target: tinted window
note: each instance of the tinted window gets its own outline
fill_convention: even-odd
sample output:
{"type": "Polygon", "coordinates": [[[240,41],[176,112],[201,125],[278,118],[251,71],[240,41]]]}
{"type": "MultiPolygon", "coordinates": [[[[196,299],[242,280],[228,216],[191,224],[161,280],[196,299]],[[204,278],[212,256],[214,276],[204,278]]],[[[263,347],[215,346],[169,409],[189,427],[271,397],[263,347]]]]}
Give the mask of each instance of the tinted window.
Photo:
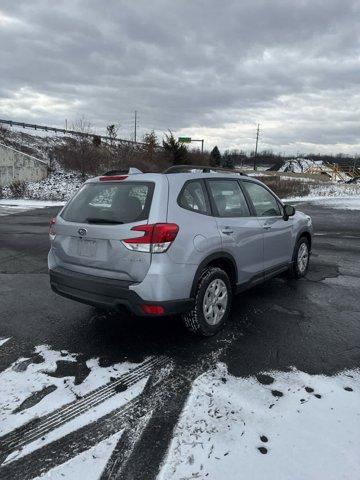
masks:
{"type": "Polygon", "coordinates": [[[244,195],[237,181],[235,180],[208,180],[208,185],[217,211],[216,214],[221,217],[242,217],[249,216],[250,214],[244,195]]]}
{"type": "Polygon", "coordinates": [[[129,223],[147,219],[151,202],[153,190],[153,184],[148,182],[144,183],[136,182],[116,183],[93,183],[85,184],[64,210],[62,217],[67,221],[83,223],[129,223]]]}
{"type": "Polygon", "coordinates": [[[243,182],[242,184],[247,191],[251,199],[255,209],[257,216],[280,216],[281,214],[279,204],[275,197],[266,189],[260,185],[255,183],[247,182],[243,182]]]}
{"type": "Polygon", "coordinates": [[[179,197],[178,202],[181,207],[200,213],[207,214],[209,213],[207,204],[206,197],[203,187],[202,182],[198,181],[191,181],[186,183],[179,197]]]}

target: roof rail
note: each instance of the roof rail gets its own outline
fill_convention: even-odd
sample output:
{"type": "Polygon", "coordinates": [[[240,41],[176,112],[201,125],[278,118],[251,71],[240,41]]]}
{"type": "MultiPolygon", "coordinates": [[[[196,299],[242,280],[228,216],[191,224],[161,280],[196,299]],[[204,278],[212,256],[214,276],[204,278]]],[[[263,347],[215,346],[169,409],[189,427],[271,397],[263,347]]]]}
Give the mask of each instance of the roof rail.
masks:
{"type": "Polygon", "coordinates": [[[244,172],[236,171],[232,169],[227,169],[225,168],[200,165],[175,165],[168,168],[163,172],[164,174],[181,173],[192,173],[193,170],[199,170],[203,173],[209,173],[213,172],[228,173],[237,174],[247,176],[244,172]]]}
{"type": "Polygon", "coordinates": [[[142,171],[134,167],[130,167],[129,169],[118,169],[105,172],[102,176],[125,175],[124,174],[130,175],[133,174],[138,174],[143,173],[142,171]]]}

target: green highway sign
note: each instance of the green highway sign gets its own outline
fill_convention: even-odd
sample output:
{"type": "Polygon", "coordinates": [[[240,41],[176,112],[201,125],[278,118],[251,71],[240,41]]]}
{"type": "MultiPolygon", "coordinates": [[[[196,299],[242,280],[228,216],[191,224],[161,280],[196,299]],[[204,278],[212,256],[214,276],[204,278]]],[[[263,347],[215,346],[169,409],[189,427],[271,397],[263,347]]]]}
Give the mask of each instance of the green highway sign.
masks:
{"type": "Polygon", "coordinates": [[[179,137],[178,140],[179,142],[184,143],[191,143],[191,137],[179,137]]]}

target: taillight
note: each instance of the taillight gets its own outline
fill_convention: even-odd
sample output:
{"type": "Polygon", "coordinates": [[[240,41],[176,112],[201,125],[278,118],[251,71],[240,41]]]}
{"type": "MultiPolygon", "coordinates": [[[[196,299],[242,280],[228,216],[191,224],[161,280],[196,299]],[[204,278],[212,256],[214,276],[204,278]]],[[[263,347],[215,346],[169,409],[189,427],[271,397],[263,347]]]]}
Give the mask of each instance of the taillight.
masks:
{"type": "Polygon", "coordinates": [[[54,240],[55,238],[55,232],[54,227],[56,223],[56,219],[55,217],[51,219],[49,227],[49,234],[50,240],[54,240]]]}
{"type": "Polygon", "coordinates": [[[129,250],[152,253],[164,253],[175,239],[179,230],[178,225],[171,223],[159,223],[157,224],[152,224],[136,226],[131,229],[133,231],[144,232],[143,236],[121,240],[124,245],[129,250]]]}

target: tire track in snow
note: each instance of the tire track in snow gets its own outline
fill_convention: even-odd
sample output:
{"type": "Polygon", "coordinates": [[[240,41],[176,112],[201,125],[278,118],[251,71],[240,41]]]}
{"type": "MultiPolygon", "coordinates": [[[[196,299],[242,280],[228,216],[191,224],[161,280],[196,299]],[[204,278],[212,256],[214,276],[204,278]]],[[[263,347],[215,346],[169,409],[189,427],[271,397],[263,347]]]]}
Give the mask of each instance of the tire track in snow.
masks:
{"type": "Polygon", "coordinates": [[[156,358],[152,358],[115,380],[92,391],[80,398],[48,414],[41,418],[33,420],[0,438],[0,454],[3,461],[11,453],[40,438],[93,408],[99,405],[113,396],[118,393],[125,390],[153,373],[155,369],[159,369],[169,364],[170,360],[166,356],[156,358]]]}
{"type": "MultiPolygon", "coordinates": [[[[153,409],[161,403],[162,395],[158,393],[158,388],[161,392],[164,388],[169,396],[172,392],[173,378],[169,384],[168,379],[171,375],[171,370],[165,374],[165,379],[161,379],[159,384],[158,371],[155,366],[144,388],[140,395],[132,399],[126,404],[98,419],[66,435],[0,467],[0,480],[30,480],[43,474],[53,468],[64,463],[79,454],[89,449],[110,436],[122,430],[124,431],[123,441],[119,441],[116,452],[119,457],[116,465],[110,464],[115,467],[108,478],[117,478],[118,468],[126,462],[131,454],[133,442],[138,440],[151,417],[153,409]]],[[[168,358],[162,357],[168,361],[173,369],[173,364],[168,358]]]]}

